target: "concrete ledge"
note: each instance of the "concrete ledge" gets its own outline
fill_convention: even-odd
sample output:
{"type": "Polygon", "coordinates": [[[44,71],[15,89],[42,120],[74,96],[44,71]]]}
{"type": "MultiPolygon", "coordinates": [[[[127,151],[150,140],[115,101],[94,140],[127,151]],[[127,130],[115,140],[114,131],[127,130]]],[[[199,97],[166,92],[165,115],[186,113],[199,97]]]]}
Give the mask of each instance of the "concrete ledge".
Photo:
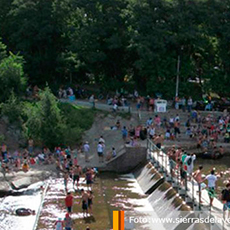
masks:
{"type": "Polygon", "coordinates": [[[146,147],[131,147],[125,146],[124,149],[122,147],[121,151],[116,158],[114,158],[108,162],[106,163],[106,167],[102,170],[105,171],[111,171],[119,173],[128,173],[134,169],[139,165],[145,163],[147,163],[147,152],[146,147]]]}

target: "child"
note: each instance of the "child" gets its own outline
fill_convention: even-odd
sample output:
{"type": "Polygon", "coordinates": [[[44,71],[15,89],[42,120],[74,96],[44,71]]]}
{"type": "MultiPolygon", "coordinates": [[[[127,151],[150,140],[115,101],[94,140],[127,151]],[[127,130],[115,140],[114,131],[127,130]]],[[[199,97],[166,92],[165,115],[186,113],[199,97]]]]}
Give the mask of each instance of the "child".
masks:
{"type": "Polygon", "coordinates": [[[64,221],[65,229],[66,230],[71,230],[73,225],[73,223],[72,219],[69,214],[70,213],[66,213],[64,221]]]}
{"type": "Polygon", "coordinates": [[[112,149],[112,157],[116,157],[116,151],[114,147],[112,149]]]}
{"type": "Polygon", "coordinates": [[[55,226],[56,228],[54,229],[59,230],[63,230],[64,224],[64,223],[61,218],[57,218],[59,219],[55,222],[55,226]]]}

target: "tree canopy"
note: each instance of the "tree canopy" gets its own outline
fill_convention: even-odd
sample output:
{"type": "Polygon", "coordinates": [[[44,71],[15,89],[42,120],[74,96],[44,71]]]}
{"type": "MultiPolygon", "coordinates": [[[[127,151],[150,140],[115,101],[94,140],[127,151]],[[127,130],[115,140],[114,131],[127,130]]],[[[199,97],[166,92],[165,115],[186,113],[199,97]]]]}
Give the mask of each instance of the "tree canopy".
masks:
{"type": "MultiPolygon", "coordinates": [[[[198,96],[205,92],[215,92],[223,96],[230,96],[229,88],[230,84],[230,47],[229,30],[230,16],[229,12],[230,0],[108,0],[0,0],[0,35],[3,43],[0,43],[0,74],[12,74],[8,72],[2,73],[3,66],[10,65],[12,61],[16,62],[16,55],[21,55],[25,59],[24,68],[25,74],[28,78],[28,82],[34,85],[45,86],[46,82],[51,86],[71,83],[82,84],[96,84],[106,90],[115,90],[120,88],[140,90],[144,94],[153,94],[160,91],[165,97],[171,97],[175,95],[175,85],[178,59],[181,59],[180,72],[180,96],[191,94],[198,96]],[[8,59],[4,59],[9,51],[13,53],[8,59]]],[[[22,76],[24,72],[18,70],[22,76]]]]}

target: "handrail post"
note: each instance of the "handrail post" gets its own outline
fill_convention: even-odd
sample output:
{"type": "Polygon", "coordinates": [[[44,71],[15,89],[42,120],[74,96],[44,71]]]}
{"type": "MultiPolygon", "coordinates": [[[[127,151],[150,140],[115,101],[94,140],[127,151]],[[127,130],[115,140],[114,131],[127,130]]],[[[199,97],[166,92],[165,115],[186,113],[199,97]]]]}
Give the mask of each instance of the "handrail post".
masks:
{"type": "Polygon", "coordinates": [[[195,180],[191,179],[192,185],[192,197],[193,209],[194,207],[194,181],[195,180]]]}
{"type": "Polygon", "coordinates": [[[198,184],[199,198],[199,202],[198,200],[199,204],[199,210],[201,210],[201,187],[199,183],[198,184]]]}

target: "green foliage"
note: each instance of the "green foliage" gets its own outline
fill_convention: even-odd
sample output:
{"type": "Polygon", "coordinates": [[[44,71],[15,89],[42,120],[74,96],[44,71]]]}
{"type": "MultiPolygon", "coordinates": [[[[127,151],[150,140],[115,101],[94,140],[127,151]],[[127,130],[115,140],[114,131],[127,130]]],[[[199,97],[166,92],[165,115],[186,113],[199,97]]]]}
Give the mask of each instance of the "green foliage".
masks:
{"type": "MultiPolygon", "coordinates": [[[[44,0],[0,0],[0,36],[11,52],[22,54],[25,60],[25,71],[30,83],[42,86],[47,82],[51,85],[70,84],[74,83],[83,84],[95,83],[100,86],[103,91],[115,90],[122,87],[126,90],[132,90],[136,88],[143,94],[154,94],[160,91],[165,98],[175,96],[175,86],[178,55],[181,58],[179,96],[190,94],[194,96],[199,96],[204,92],[214,91],[222,95],[229,96],[230,55],[229,50],[230,21],[228,12],[230,7],[230,0],[183,0],[141,0],[77,0],[54,0],[50,1],[44,0]],[[190,83],[190,79],[198,81],[195,85],[190,83]]],[[[0,43],[0,60],[5,59],[6,47],[0,43]]]]}
{"type": "Polygon", "coordinates": [[[21,125],[22,119],[21,117],[23,108],[22,103],[16,98],[14,93],[12,92],[9,98],[6,102],[1,104],[2,114],[4,116],[8,117],[10,124],[14,124],[21,125]]]}
{"type": "Polygon", "coordinates": [[[24,78],[23,63],[23,58],[19,56],[11,54],[8,57],[4,58],[0,63],[0,92],[1,90],[0,100],[3,102],[7,100],[9,98],[10,94],[9,92],[13,91],[15,95],[18,96],[22,95],[25,89],[26,81],[25,76],[24,78]]]}
{"type": "Polygon", "coordinates": [[[80,142],[82,137],[83,132],[87,130],[92,126],[94,119],[95,113],[92,109],[88,109],[80,107],[66,103],[60,103],[59,106],[66,121],[66,130],[65,137],[64,139],[66,144],[73,145],[74,145],[80,142]]]}
{"type": "Polygon", "coordinates": [[[61,143],[62,143],[64,135],[65,128],[65,122],[63,117],[62,117],[60,109],[58,107],[58,103],[56,98],[51,92],[49,88],[45,88],[45,90],[39,93],[40,101],[34,104],[34,106],[28,108],[25,108],[28,119],[26,125],[27,136],[35,139],[41,141],[45,145],[52,148],[61,143]]]}
{"type": "Polygon", "coordinates": [[[0,39],[0,61],[1,63],[2,59],[6,58],[7,54],[6,56],[6,45],[4,45],[1,41],[0,39]]]}
{"type": "Polygon", "coordinates": [[[0,141],[1,143],[5,141],[5,136],[4,135],[0,135],[0,141]]]}
{"type": "Polygon", "coordinates": [[[26,102],[24,105],[25,114],[26,114],[25,132],[27,137],[31,137],[35,140],[51,148],[61,144],[69,145],[73,146],[80,142],[83,132],[91,127],[94,119],[94,112],[89,109],[85,109],[69,104],[59,103],[55,97],[51,92],[49,88],[45,88],[45,90],[39,93],[40,101],[33,103],[26,102]]]}

